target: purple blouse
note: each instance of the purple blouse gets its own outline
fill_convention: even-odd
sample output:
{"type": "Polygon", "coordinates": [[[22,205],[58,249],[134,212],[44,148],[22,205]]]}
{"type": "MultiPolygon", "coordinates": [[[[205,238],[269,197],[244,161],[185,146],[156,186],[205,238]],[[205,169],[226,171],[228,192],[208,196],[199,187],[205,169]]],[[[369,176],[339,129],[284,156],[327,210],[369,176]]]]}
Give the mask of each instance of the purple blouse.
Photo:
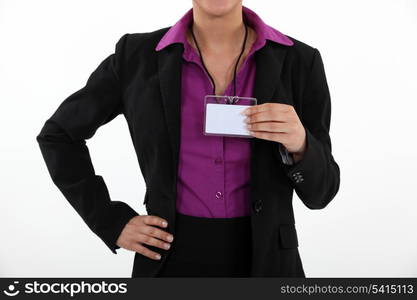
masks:
{"type": "MultiPolygon", "coordinates": [[[[249,215],[251,211],[249,195],[250,169],[250,138],[207,136],[203,134],[204,108],[204,96],[213,92],[210,80],[203,67],[198,53],[188,42],[186,38],[186,31],[193,21],[193,13],[191,8],[162,38],[156,47],[157,51],[173,43],[182,43],[184,47],[182,68],[181,107],[181,133],[178,176],[176,210],[183,214],[201,217],[218,218],[228,218],[249,215]]],[[[243,7],[243,17],[245,21],[257,34],[257,38],[237,73],[237,83],[236,92],[238,96],[252,97],[256,68],[253,54],[265,45],[267,39],[286,45],[294,44],[290,39],[275,29],[267,25],[250,9],[243,7]]],[[[225,91],[225,95],[233,95],[233,82],[230,82],[225,91]]]]}

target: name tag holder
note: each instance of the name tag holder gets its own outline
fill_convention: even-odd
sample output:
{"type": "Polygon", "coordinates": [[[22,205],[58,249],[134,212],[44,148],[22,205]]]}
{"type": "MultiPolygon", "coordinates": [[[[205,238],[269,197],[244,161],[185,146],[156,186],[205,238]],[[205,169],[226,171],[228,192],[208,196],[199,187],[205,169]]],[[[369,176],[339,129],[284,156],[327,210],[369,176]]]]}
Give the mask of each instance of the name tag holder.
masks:
{"type": "Polygon", "coordinates": [[[252,138],[249,132],[246,128],[246,124],[243,120],[247,117],[241,113],[249,106],[253,106],[257,104],[257,99],[250,97],[228,96],[210,95],[206,95],[204,101],[204,125],[203,134],[209,136],[224,136],[237,137],[252,138]]]}

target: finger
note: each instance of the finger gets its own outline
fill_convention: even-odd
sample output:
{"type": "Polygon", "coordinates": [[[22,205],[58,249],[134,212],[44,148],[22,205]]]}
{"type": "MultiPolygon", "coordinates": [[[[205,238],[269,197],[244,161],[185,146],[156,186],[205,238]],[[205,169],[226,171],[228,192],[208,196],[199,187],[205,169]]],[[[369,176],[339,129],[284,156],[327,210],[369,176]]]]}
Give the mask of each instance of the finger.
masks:
{"type": "Polygon", "coordinates": [[[264,131],[269,132],[286,133],[290,132],[290,127],[288,123],[282,122],[256,122],[258,123],[247,124],[247,129],[253,131],[264,131]]]}
{"type": "Polygon", "coordinates": [[[285,122],[289,120],[288,114],[279,111],[273,110],[268,110],[260,112],[259,112],[246,117],[245,122],[249,124],[251,123],[262,122],[272,121],[279,122],[285,122]]]}
{"type": "Polygon", "coordinates": [[[169,242],[172,242],[173,240],[173,236],[169,233],[158,228],[153,226],[142,226],[140,230],[141,233],[144,234],[169,242]]]}
{"type": "Polygon", "coordinates": [[[286,133],[276,133],[261,131],[250,131],[250,134],[256,138],[268,140],[282,143],[286,143],[286,142],[288,138],[288,134],[286,133]]]}
{"type": "Polygon", "coordinates": [[[140,234],[138,237],[139,241],[142,243],[160,248],[166,250],[167,250],[171,247],[170,243],[166,243],[159,239],[157,239],[151,236],[143,234],[140,234]]]}
{"type": "Polygon", "coordinates": [[[145,224],[149,225],[153,225],[163,227],[167,227],[168,223],[166,220],[157,216],[151,215],[147,215],[146,217],[145,215],[143,220],[145,224]]]}
{"type": "Polygon", "coordinates": [[[155,260],[159,260],[161,257],[161,255],[159,253],[152,251],[146,247],[138,243],[136,243],[132,246],[132,250],[138,253],[155,260]]]}
{"type": "Polygon", "coordinates": [[[273,109],[274,110],[282,111],[286,111],[290,110],[292,106],[287,104],[281,103],[265,103],[261,104],[249,107],[244,110],[243,113],[248,116],[254,114],[266,111],[273,109]]]}

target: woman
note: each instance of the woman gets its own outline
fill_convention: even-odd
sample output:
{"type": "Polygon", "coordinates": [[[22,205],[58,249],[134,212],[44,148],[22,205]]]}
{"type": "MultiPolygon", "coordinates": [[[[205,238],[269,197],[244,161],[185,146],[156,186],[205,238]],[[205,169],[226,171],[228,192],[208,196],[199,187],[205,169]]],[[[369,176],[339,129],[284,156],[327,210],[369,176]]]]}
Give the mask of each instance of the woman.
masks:
{"type": "Polygon", "coordinates": [[[308,208],[323,209],[335,196],[339,188],[339,168],[332,155],[329,132],[330,122],[330,98],[320,53],[315,49],[268,26],[252,11],[242,5],[241,0],[194,0],[192,8],[174,26],[147,33],[125,34],[117,43],[115,53],[107,57],[91,75],[84,87],[67,98],[46,122],[37,138],[53,181],[88,225],[115,254],[118,248],[136,251],[132,277],[218,276],[227,277],[271,276],[305,277],[298,250],[298,242],[292,206],[292,196],[294,190],[308,208]],[[147,188],[144,201],[148,215],[140,215],[124,202],[111,201],[103,178],[95,173],[85,140],[93,136],[96,130],[120,114],[126,118],[147,188]],[[252,138],[204,134],[204,97],[211,94],[257,98],[257,105],[245,109],[247,129],[252,138]]]}

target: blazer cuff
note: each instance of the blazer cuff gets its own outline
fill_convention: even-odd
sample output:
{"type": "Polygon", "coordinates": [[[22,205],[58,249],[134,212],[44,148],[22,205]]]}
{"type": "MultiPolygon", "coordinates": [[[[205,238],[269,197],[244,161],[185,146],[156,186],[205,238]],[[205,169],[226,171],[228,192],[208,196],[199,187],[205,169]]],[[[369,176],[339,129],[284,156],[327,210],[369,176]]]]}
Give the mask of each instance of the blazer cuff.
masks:
{"type": "Polygon", "coordinates": [[[306,149],[304,153],[302,158],[298,161],[294,163],[287,170],[287,175],[296,185],[301,186],[311,187],[316,183],[317,179],[316,177],[320,177],[323,169],[324,157],[323,149],[319,143],[316,139],[306,127],[306,149]]]}
{"type": "Polygon", "coordinates": [[[117,254],[116,250],[120,248],[116,243],[121,233],[125,226],[130,220],[132,218],[139,215],[133,208],[126,203],[121,201],[111,200],[106,186],[102,177],[100,176],[95,176],[98,185],[96,195],[98,200],[99,199],[106,204],[102,207],[98,206],[95,216],[89,220],[87,219],[88,224],[114,254],[117,254]]]}
{"type": "Polygon", "coordinates": [[[132,218],[139,215],[138,213],[127,204],[123,202],[119,201],[113,201],[113,207],[114,211],[113,220],[109,220],[113,226],[106,232],[101,235],[102,239],[111,251],[115,254],[117,254],[116,250],[120,248],[120,247],[116,245],[117,240],[125,226],[130,220],[132,218]]]}
{"type": "Polygon", "coordinates": [[[286,165],[292,165],[294,164],[294,160],[292,154],[288,152],[287,148],[282,144],[280,142],[278,145],[278,149],[280,154],[282,163],[286,165]]]}

